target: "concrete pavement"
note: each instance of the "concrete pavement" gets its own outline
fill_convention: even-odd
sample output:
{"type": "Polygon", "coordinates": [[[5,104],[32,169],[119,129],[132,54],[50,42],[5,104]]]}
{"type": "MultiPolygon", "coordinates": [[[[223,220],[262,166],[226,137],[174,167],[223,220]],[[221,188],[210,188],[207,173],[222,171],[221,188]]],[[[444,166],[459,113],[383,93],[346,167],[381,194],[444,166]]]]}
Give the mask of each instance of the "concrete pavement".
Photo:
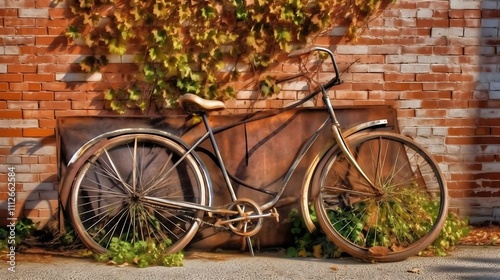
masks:
{"type": "Polygon", "coordinates": [[[285,258],[281,252],[256,253],[256,257],[252,257],[247,253],[223,253],[187,252],[183,267],[150,267],[141,269],[134,267],[119,267],[107,265],[88,258],[65,258],[46,255],[17,255],[16,260],[16,272],[8,271],[9,265],[4,260],[0,265],[0,279],[94,279],[190,279],[250,279],[254,280],[269,279],[419,279],[482,279],[487,280],[500,279],[500,246],[459,246],[446,257],[412,257],[402,262],[373,264],[360,262],[352,258],[332,259],[296,258],[285,258]]]}

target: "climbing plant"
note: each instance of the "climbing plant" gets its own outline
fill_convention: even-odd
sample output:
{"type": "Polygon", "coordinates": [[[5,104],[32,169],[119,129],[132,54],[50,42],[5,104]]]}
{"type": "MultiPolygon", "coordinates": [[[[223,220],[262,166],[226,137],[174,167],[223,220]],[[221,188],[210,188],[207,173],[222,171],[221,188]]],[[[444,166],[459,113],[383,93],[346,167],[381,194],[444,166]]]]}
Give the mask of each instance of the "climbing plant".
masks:
{"type": "Polygon", "coordinates": [[[136,107],[145,110],[152,106],[159,108],[170,107],[181,94],[189,92],[210,99],[225,99],[233,97],[234,89],[229,82],[239,79],[241,72],[258,73],[276,62],[279,55],[290,51],[295,47],[312,42],[318,34],[340,24],[347,27],[347,38],[356,39],[358,29],[389,0],[209,0],[58,0],[65,2],[75,16],[66,33],[67,37],[90,48],[94,54],[81,61],[82,70],[89,72],[99,71],[108,63],[107,54],[134,54],[138,72],[130,76],[125,84],[111,86],[105,93],[105,98],[111,101],[111,108],[121,113],[127,108],[136,107]]]}

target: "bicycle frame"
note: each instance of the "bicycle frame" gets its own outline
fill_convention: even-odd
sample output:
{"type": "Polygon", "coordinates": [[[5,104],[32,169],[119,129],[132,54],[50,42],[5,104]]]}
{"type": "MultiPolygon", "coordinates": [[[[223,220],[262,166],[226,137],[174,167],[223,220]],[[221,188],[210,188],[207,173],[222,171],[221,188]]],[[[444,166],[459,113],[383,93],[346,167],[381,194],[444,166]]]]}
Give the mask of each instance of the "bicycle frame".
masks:
{"type": "MultiPolygon", "coordinates": [[[[105,139],[109,139],[121,135],[135,133],[145,133],[170,138],[174,140],[186,148],[186,152],[179,162],[192,153],[203,168],[207,180],[208,196],[208,206],[185,202],[173,201],[146,196],[142,199],[160,206],[164,206],[181,208],[185,207],[220,214],[237,214],[237,211],[213,207],[213,191],[210,178],[205,166],[196,154],[195,150],[206,140],[210,140],[217,163],[221,171],[228,191],[233,202],[238,199],[233,187],[232,183],[214,136],[218,133],[243,124],[267,118],[297,107],[321,93],[321,97],[329,116],[308,139],[301,145],[297,155],[282,180],[280,188],[277,192],[262,191],[274,196],[271,200],[259,206],[261,211],[269,210],[276,205],[298,165],[315,142],[321,132],[328,124],[332,124],[332,128],[334,139],[316,158],[311,164],[305,177],[301,194],[301,206],[308,229],[313,230],[314,226],[310,219],[308,207],[309,197],[308,191],[311,177],[317,163],[322,154],[335,144],[346,154],[349,161],[375,189],[374,185],[360,168],[344,140],[347,137],[361,130],[387,124],[387,119],[371,121],[354,126],[342,132],[327,92],[329,88],[341,83],[337,66],[330,50],[320,47],[315,47],[300,51],[290,54],[291,57],[304,54],[315,50],[327,52],[332,60],[336,74],[335,78],[324,85],[320,84],[318,89],[298,102],[281,109],[275,114],[267,115],[256,118],[252,118],[224,126],[212,128],[206,114],[201,114],[206,131],[192,146],[188,145],[177,136],[170,133],[148,128],[121,129],[102,134],[88,141],[77,151],[69,161],[68,166],[80,165],[75,163],[87,151],[93,148],[95,144],[105,139]]],[[[71,189],[63,187],[68,183],[63,183],[62,199],[66,198],[71,189]]],[[[271,213],[259,215],[252,215],[252,219],[272,216],[271,213]]],[[[259,189],[243,183],[243,186],[257,190],[259,189]]],[[[62,201],[65,206],[68,199],[62,201]]],[[[66,176],[67,179],[74,176],[66,176]]]]}

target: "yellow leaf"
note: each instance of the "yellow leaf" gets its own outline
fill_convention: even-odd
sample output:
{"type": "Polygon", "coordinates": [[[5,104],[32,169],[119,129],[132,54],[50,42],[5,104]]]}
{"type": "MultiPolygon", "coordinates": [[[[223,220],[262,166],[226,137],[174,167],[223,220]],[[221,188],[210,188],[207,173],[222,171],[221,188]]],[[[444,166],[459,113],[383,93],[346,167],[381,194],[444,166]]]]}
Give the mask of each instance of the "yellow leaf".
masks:
{"type": "Polygon", "coordinates": [[[322,250],[322,245],[320,244],[318,244],[313,246],[313,256],[316,258],[322,258],[323,255],[322,250]]]}

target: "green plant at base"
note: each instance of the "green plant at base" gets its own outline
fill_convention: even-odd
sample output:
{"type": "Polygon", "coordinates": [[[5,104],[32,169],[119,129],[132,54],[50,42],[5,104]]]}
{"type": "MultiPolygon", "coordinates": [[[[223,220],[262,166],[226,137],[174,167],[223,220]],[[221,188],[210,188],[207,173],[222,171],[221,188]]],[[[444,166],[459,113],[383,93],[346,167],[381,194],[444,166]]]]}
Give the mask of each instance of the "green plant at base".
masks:
{"type": "Polygon", "coordinates": [[[437,238],[428,248],[423,251],[419,253],[419,255],[426,256],[436,255],[439,256],[446,256],[451,249],[460,242],[461,239],[469,234],[468,218],[461,218],[456,214],[451,211],[448,215],[442,230],[437,238]]]}
{"type": "MultiPolygon", "coordinates": [[[[379,225],[373,230],[371,234],[367,234],[362,230],[365,223],[356,220],[356,216],[350,211],[345,212],[339,211],[329,211],[329,217],[334,223],[335,227],[349,233],[351,241],[362,246],[385,246],[389,247],[395,245],[387,240],[380,239],[389,231],[393,231],[391,234],[400,234],[401,239],[413,241],[419,234],[427,233],[430,229],[431,223],[427,222],[428,216],[417,216],[421,218],[420,222],[416,222],[414,218],[409,218],[406,223],[400,221],[396,222],[387,221],[386,225],[379,225]],[[412,228],[413,233],[417,235],[401,235],[408,232],[408,228],[412,228]],[[398,227],[407,229],[403,230],[398,233],[398,227]]],[[[287,249],[286,255],[292,257],[306,257],[310,256],[319,257],[336,257],[340,256],[342,252],[326,237],[322,231],[316,230],[313,234],[309,232],[297,210],[293,209],[289,215],[292,225],[291,232],[294,238],[294,246],[287,249]]],[[[442,230],[438,236],[429,247],[418,254],[422,256],[446,256],[453,246],[459,243],[461,238],[465,237],[469,232],[468,219],[459,217],[454,213],[449,213],[442,230]]],[[[437,203],[428,202],[419,207],[436,215],[439,208],[437,203]]],[[[315,222],[317,221],[316,214],[313,207],[311,207],[311,219],[315,222]]],[[[415,199],[414,202],[418,203],[422,203],[422,199],[415,199]]]]}
{"type": "MultiPolygon", "coordinates": [[[[25,238],[30,237],[36,230],[38,226],[38,223],[34,223],[31,219],[25,217],[21,217],[16,221],[15,226],[15,237],[14,239],[16,246],[19,246],[25,238]]],[[[0,228],[0,250],[8,248],[9,244],[10,228],[0,228]]]]}
{"type": "Polygon", "coordinates": [[[160,244],[151,240],[145,241],[140,241],[132,243],[120,240],[115,237],[113,237],[107,252],[105,254],[95,255],[95,257],[98,261],[105,262],[111,262],[118,265],[125,264],[135,265],[140,268],[157,265],[170,267],[175,266],[183,266],[183,262],[184,254],[181,252],[171,254],[169,253],[165,253],[166,249],[171,245],[171,240],[166,240],[160,244]]]}
{"type": "MultiPolygon", "coordinates": [[[[329,241],[322,231],[317,230],[312,233],[309,232],[301,216],[296,209],[292,209],[289,214],[289,218],[292,224],[291,232],[294,239],[294,246],[287,248],[286,255],[289,257],[305,257],[328,258],[332,258],[339,257],[342,252],[336,245],[329,241]]],[[[314,223],[318,221],[313,207],[311,205],[311,218],[314,223]]]]}

